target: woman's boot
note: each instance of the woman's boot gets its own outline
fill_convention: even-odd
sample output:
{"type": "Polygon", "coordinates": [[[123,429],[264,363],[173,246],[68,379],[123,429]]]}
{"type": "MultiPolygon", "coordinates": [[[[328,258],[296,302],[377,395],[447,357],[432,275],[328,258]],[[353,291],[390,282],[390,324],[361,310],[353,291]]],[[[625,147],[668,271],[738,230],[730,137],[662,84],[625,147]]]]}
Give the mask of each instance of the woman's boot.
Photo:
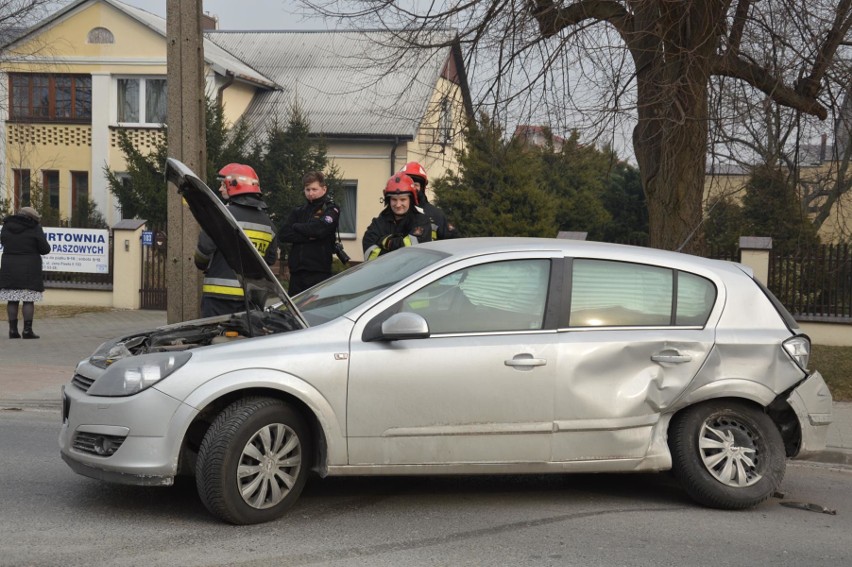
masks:
{"type": "Polygon", "coordinates": [[[9,338],[13,339],[22,338],[18,331],[18,323],[17,318],[13,320],[9,320],[9,338]]]}
{"type": "Polygon", "coordinates": [[[24,326],[22,335],[23,339],[39,339],[40,337],[33,332],[32,327],[32,320],[28,321],[24,320],[24,326]]]}

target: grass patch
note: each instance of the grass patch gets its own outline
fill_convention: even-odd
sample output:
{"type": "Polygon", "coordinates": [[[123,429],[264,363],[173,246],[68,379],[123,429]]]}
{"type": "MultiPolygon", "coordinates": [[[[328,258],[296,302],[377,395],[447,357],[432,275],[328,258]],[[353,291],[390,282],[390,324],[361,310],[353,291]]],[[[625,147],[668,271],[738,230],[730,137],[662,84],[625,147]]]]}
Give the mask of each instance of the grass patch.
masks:
{"type": "Polygon", "coordinates": [[[852,347],[812,345],[809,367],[815,369],[821,373],[829,387],[835,401],[852,401],[852,347]]]}

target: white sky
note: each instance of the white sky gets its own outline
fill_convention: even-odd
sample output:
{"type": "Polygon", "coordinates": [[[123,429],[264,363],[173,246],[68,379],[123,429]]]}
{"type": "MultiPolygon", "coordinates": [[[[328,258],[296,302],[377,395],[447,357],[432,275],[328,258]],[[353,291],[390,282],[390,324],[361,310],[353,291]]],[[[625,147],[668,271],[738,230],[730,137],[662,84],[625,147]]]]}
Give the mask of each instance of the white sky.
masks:
{"type": "MultiPolygon", "coordinates": [[[[282,30],[327,29],[321,18],[305,16],[305,9],[295,0],[203,0],[203,11],[219,17],[220,29],[241,29],[264,30],[271,29],[282,30]]],[[[165,17],[167,0],[121,0],[126,3],[165,17]]]]}
{"type": "MultiPolygon", "coordinates": [[[[334,23],[326,24],[323,19],[300,5],[299,0],[203,0],[203,11],[219,17],[220,29],[247,30],[288,30],[333,29],[334,23]]],[[[125,3],[148,11],[162,17],[166,16],[167,0],[119,0],[125,3]]],[[[73,0],[55,0],[48,11],[57,10],[69,4],[73,0]]]]}

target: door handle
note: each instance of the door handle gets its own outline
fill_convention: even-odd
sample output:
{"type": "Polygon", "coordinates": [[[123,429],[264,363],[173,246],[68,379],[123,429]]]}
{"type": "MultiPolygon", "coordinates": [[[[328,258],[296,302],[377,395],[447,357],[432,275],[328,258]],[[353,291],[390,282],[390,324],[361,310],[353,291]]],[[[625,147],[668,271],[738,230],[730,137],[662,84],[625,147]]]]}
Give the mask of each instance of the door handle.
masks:
{"type": "Polygon", "coordinates": [[[547,359],[537,358],[533,358],[532,355],[526,354],[518,355],[512,359],[504,361],[504,365],[521,369],[531,369],[537,366],[545,366],[547,362],[547,359]]]}
{"type": "Polygon", "coordinates": [[[651,360],[655,362],[670,363],[684,363],[692,361],[692,356],[688,354],[683,354],[676,350],[667,350],[651,355],[651,360]]]}

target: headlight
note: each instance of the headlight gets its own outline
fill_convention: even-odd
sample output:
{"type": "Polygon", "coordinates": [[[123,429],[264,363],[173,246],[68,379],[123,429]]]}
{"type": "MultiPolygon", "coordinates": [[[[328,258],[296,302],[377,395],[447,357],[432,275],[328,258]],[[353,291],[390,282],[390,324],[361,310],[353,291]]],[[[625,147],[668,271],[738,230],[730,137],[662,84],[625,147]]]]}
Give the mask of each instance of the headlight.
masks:
{"type": "Polygon", "coordinates": [[[95,381],[88,391],[89,395],[109,397],[131,396],[144,390],[165,378],[182,366],[192,357],[190,352],[183,351],[171,353],[155,353],[126,358],[113,363],[100,378],[95,381]]]}
{"type": "Polygon", "coordinates": [[[797,335],[783,342],[783,346],[785,350],[801,369],[807,371],[809,361],[810,349],[810,341],[808,336],[804,335],[797,335]]]}
{"type": "Polygon", "coordinates": [[[138,335],[138,336],[122,339],[115,339],[102,343],[95,351],[88,361],[99,368],[106,368],[118,360],[134,355],[131,350],[146,340],[147,335],[138,335]]]}

